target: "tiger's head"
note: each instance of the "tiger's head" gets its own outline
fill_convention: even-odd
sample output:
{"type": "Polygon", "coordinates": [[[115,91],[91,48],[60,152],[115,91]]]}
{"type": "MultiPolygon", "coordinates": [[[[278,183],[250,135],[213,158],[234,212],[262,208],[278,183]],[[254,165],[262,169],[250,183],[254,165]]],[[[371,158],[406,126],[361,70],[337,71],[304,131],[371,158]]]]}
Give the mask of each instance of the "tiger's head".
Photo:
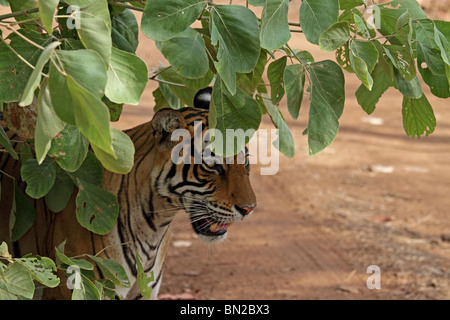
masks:
{"type": "Polygon", "coordinates": [[[194,100],[194,108],[190,107],[177,110],[169,109],[163,109],[157,112],[151,122],[155,137],[160,166],[154,179],[154,187],[159,196],[165,199],[172,206],[184,209],[189,215],[192,226],[198,237],[207,242],[218,242],[226,238],[228,227],[233,223],[251,215],[256,205],[256,198],[249,180],[249,170],[248,155],[242,152],[234,157],[233,161],[207,161],[202,157],[198,158],[199,151],[202,155],[206,145],[204,139],[200,144],[200,151],[198,147],[198,135],[200,129],[202,134],[208,131],[208,108],[211,95],[210,88],[199,92],[194,100]],[[182,161],[174,161],[174,154],[183,156],[182,161]],[[181,136],[174,136],[175,132],[186,132],[181,136]],[[187,147],[180,154],[180,146],[187,147]]]}

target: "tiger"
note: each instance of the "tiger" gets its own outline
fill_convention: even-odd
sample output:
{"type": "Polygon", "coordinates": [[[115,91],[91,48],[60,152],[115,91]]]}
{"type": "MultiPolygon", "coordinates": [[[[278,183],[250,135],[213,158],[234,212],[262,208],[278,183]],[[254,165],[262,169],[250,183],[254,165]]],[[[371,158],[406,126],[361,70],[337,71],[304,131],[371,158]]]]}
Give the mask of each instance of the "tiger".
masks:
{"type": "MultiPolygon", "coordinates": [[[[8,220],[12,201],[11,196],[12,180],[2,176],[1,182],[0,221],[0,242],[5,241],[13,251],[13,255],[18,257],[31,253],[54,258],[56,246],[65,241],[64,253],[68,256],[75,256],[88,253],[94,255],[102,251],[100,257],[116,260],[123,266],[131,283],[128,288],[115,288],[121,297],[128,300],[142,299],[137,280],[136,252],[142,261],[143,271],[154,276],[150,299],[157,299],[162,280],[163,268],[170,237],[170,226],[178,211],[185,211],[188,215],[192,228],[200,240],[210,243],[220,242],[227,236],[228,228],[232,223],[248,218],[253,212],[256,206],[256,197],[250,182],[250,166],[248,161],[234,161],[234,163],[197,163],[193,161],[177,164],[172,161],[171,153],[178,141],[171,141],[171,134],[177,129],[187,129],[193,141],[194,133],[194,124],[201,122],[203,133],[209,128],[209,114],[208,109],[211,98],[211,89],[207,88],[196,93],[193,105],[176,110],[168,108],[158,110],[150,121],[124,131],[133,141],[135,147],[134,166],[127,175],[113,173],[104,169],[104,179],[102,187],[118,197],[119,215],[113,230],[102,236],[93,233],[84,228],[76,221],[75,190],[66,208],[58,213],[51,212],[43,199],[31,200],[36,210],[36,219],[32,228],[19,240],[11,244],[9,240],[8,220]]],[[[3,152],[0,156],[0,169],[20,180],[20,163],[3,152]]],[[[70,299],[71,291],[63,284],[56,288],[44,290],[40,299],[70,299]]],[[[18,139],[16,134],[7,131],[11,140],[18,139]]]]}

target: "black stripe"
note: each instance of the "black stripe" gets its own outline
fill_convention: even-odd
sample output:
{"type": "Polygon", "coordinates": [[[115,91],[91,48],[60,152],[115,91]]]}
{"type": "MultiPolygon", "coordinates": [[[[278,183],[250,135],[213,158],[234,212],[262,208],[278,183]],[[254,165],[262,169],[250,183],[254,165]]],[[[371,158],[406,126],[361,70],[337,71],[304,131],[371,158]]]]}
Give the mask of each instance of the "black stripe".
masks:
{"type": "MultiPolygon", "coordinates": [[[[128,246],[124,245],[122,247],[122,252],[127,264],[132,272],[134,274],[135,274],[135,270],[136,268],[133,262],[130,258],[128,254],[128,246]]],[[[128,242],[125,238],[123,231],[124,227],[125,227],[121,219],[122,215],[122,213],[121,213],[118,220],[117,227],[118,232],[121,244],[122,243],[128,242]]],[[[122,176],[122,178],[119,190],[122,191],[124,186],[124,184],[125,176],[122,176]]],[[[129,210],[129,202],[128,204],[127,211],[129,210]]],[[[121,192],[120,194],[119,192],[118,197],[119,199],[121,192]]]]}
{"type": "Polygon", "coordinates": [[[198,183],[186,181],[179,183],[178,184],[174,186],[170,186],[169,189],[170,192],[177,195],[180,195],[180,193],[175,190],[177,189],[186,186],[199,187],[197,188],[205,187],[205,184],[203,183],[198,183]]]}
{"type": "Polygon", "coordinates": [[[188,180],[188,176],[191,165],[189,164],[184,164],[182,170],[182,178],[185,182],[186,181],[188,180]]]}
{"type": "Polygon", "coordinates": [[[161,279],[162,273],[163,273],[161,269],[160,272],[157,277],[155,281],[152,285],[152,288],[155,288],[160,281],[161,279]]]}
{"type": "Polygon", "coordinates": [[[6,159],[3,163],[3,164],[1,168],[2,172],[3,170],[4,172],[7,165],[8,164],[11,157],[12,156],[8,153],[6,157],[6,159]]]}
{"type": "Polygon", "coordinates": [[[184,195],[188,193],[194,195],[200,195],[204,196],[205,195],[209,195],[214,193],[215,189],[214,190],[198,191],[190,190],[186,190],[186,191],[182,193],[184,195]]]}
{"type": "Polygon", "coordinates": [[[144,272],[147,272],[151,270],[154,266],[156,262],[157,254],[159,251],[162,241],[164,240],[168,230],[170,229],[168,228],[167,227],[164,233],[158,242],[155,248],[156,248],[156,253],[154,257],[155,257],[152,261],[150,265],[145,269],[144,268],[144,272]]]}
{"type": "Polygon", "coordinates": [[[157,229],[153,221],[154,215],[154,213],[152,212],[149,213],[145,212],[144,208],[142,208],[142,214],[149,227],[155,232],[157,231],[157,229]]]}
{"type": "Polygon", "coordinates": [[[167,181],[169,179],[171,179],[175,176],[177,167],[173,162],[172,165],[166,177],[167,181]]]}

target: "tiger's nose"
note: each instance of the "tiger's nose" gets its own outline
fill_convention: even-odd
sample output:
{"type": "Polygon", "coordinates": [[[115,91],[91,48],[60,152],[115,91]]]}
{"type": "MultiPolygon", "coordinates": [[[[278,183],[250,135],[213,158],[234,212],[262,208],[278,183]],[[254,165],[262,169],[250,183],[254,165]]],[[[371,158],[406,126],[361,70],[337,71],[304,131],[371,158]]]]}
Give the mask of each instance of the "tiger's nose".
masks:
{"type": "Polygon", "coordinates": [[[236,210],[244,216],[246,216],[252,212],[256,206],[256,205],[245,206],[241,207],[237,205],[235,205],[236,210]]]}

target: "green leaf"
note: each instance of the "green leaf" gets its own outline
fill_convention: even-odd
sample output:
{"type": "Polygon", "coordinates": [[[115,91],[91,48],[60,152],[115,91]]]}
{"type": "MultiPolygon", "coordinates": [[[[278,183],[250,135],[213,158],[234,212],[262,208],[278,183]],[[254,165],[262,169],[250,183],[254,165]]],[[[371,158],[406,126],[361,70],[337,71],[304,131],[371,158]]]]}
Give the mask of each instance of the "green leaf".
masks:
{"type": "MultiPolygon", "coordinates": [[[[168,101],[163,94],[161,88],[158,87],[157,89],[152,92],[155,102],[154,111],[155,113],[161,109],[166,108],[171,108],[171,106],[168,101]]],[[[177,107],[172,109],[177,109],[179,108],[178,104],[177,107]]]]}
{"type": "Polygon", "coordinates": [[[427,19],[420,19],[415,21],[414,22],[414,28],[416,35],[416,39],[418,42],[423,44],[431,48],[439,48],[435,40],[435,24],[433,20],[427,19]]]}
{"type": "Polygon", "coordinates": [[[261,47],[271,51],[279,48],[289,40],[291,36],[288,21],[289,0],[267,0],[262,13],[260,39],[261,43],[261,47]]]}
{"type": "Polygon", "coordinates": [[[305,0],[301,2],[300,11],[300,24],[307,40],[314,44],[319,44],[319,39],[322,33],[338,21],[339,11],[339,0],[305,0]]]}
{"type": "Polygon", "coordinates": [[[29,159],[34,158],[34,156],[31,150],[31,148],[29,144],[27,143],[23,143],[19,151],[20,155],[20,160],[22,163],[29,159]]]}
{"type": "Polygon", "coordinates": [[[80,28],[76,29],[79,37],[85,48],[93,50],[100,54],[106,65],[108,65],[111,54],[112,43],[111,34],[111,23],[107,0],[97,0],[92,2],[92,4],[82,8],[79,13],[80,17],[80,28]]]}
{"type": "MultiPolygon", "coordinates": [[[[192,106],[194,97],[198,90],[198,88],[194,88],[186,87],[175,85],[169,85],[165,83],[160,82],[159,85],[164,96],[169,102],[174,109],[181,107],[180,103],[177,98],[185,105],[192,106]]],[[[166,70],[159,74],[158,78],[162,79],[168,82],[182,85],[189,80],[179,75],[174,68],[166,69],[166,70]]]]}
{"type": "Polygon", "coordinates": [[[70,124],[75,125],[75,118],[74,114],[75,104],[73,100],[70,96],[70,93],[67,84],[67,77],[60,73],[53,63],[50,64],[50,68],[48,84],[48,88],[50,95],[50,100],[52,104],[54,110],[58,117],[63,121],[70,124]]]}
{"type": "Polygon", "coordinates": [[[59,170],[56,176],[54,185],[50,190],[45,197],[45,202],[48,208],[52,211],[57,213],[63,210],[67,205],[71,197],[74,188],[74,184],[72,180],[68,174],[63,170],[59,170]]]}
{"type": "Polygon", "coordinates": [[[139,41],[138,37],[139,33],[139,27],[135,16],[130,9],[126,8],[124,11],[118,14],[114,14],[112,17],[111,26],[112,27],[111,32],[112,41],[113,45],[117,48],[134,54],[138,46],[139,41]]]}
{"type": "Polygon", "coordinates": [[[293,119],[297,119],[299,114],[303,98],[304,85],[305,81],[305,77],[304,66],[297,64],[293,65],[290,65],[285,68],[283,78],[284,84],[284,88],[286,93],[287,99],[287,104],[288,110],[293,119]]]}
{"type": "Polygon", "coordinates": [[[151,285],[150,285],[154,280],[154,275],[153,271],[151,271],[151,275],[149,277],[145,272],[141,262],[141,259],[137,251],[138,250],[135,250],[137,269],[137,275],[136,277],[139,289],[141,294],[144,298],[144,299],[149,300],[151,295],[152,289],[151,285]]]}
{"type": "MultiPolygon", "coordinates": [[[[11,12],[15,13],[16,12],[23,11],[35,8],[38,6],[37,0],[12,0],[10,1],[9,1],[11,12]]],[[[19,22],[20,21],[26,20],[30,18],[39,18],[39,14],[37,13],[31,13],[33,14],[24,15],[20,15],[15,17],[15,20],[19,22]]]]}
{"type": "Polygon", "coordinates": [[[309,118],[307,132],[308,130],[308,137],[309,151],[310,155],[316,154],[325,148],[333,142],[339,129],[339,119],[342,114],[345,100],[345,83],[344,76],[340,67],[333,61],[328,60],[311,64],[308,68],[310,72],[311,84],[311,92],[309,118]]]}
{"type": "Polygon", "coordinates": [[[422,19],[426,19],[426,15],[423,11],[419,4],[416,0],[395,0],[388,3],[382,5],[378,5],[378,9],[380,16],[380,20],[378,23],[378,30],[382,35],[386,36],[390,36],[389,39],[390,43],[397,45],[405,44],[405,40],[401,36],[397,37],[391,37],[396,34],[397,22],[401,15],[408,11],[410,15],[413,20],[422,19]]]}
{"type": "Polygon", "coordinates": [[[250,80],[252,85],[251,89],[252,92],[259,87],[262,82],[265,82],[262,78],[265,68],[267,61],[267,54],[265,50],[261,50],[260,55],[258,59],[257,65],[256,65],[254,70],[251,73],[251,78],[250,80]]]}
{"type": "Polygon", "coordinates": [[[29,159],[22,164],[21,170],[21,174],[22,180],[27,183],[26,192],[28,195],[35,199],[41,198],[46,195],[52,187],[55,181],[56,175],[56,171],[54,161],[46,157],[40,166],[36,159],[29,159]]]}
{"type": "Polygon", "coordinates": [[[128,52],[113,48],[112,51],[109,68],[107,73],[108,79],[105,91],[106,96],[112,101],[116,103],[126,103],[135,105],[139,103],[142,94],[148,81],[148,72],[146,64],[140,58],[133,54],[128,52]]]}
{"type": "Polygon", "coordinates": [[[373,70],[379,58],[377,49],[373,43],[364,41],[355,40],[355,41],[350,42],[350,61],[353,69],[358,77],[369,90],[372,90],[373,80],[370,74],[373,70]]]}
{"type": "Polygon", "coordinates": [[[64,248],[66,241],[64,240],[59,246],[55,248],[56,260],[55,260],[59,267],[65,267],[62,265],[71,266],[75,265],[77,266],[81,269],[86,270],[94,270],[94,266],[89,261],[82,259],[68,258],[64,253],[64,248]]]}
{"type": "MultiPolygon", "coordinates": [[[[437,45],[441,51],[441,56],[443,61],[448,65],[450,65],[450,45],[448,40],[446,39],[450,36],[447,34],[447,37],[437,28],[436,24],[434,27],[435,39],[435,41],[437,45]]],[[[447,29],[450,29],[450,23],[447,22],[447,29]]],[[[448,34],[450,30],[446,30],[448,34]]]]}
{"type": "Polygon", "coordinates": [[[78,128],[81,132],[92,144],[109,154],[115,154],[111,144],[112,142],[112,138],[110,133],[109,116],[109,111],[105,104],[102,101],[80,86],[69,76],[67,78],[67,86],[76,107],[74,111],[75,122],[78,128]]]}
{"type": "MultiPolygon", "coordinates": [[[[32,73],[33,69],[28,66],[9,49],[4,42],[0,41],[0,100],[6,103],[11,102],[19,101],[23,92],[32,73]]],[[[38,59],[42,51],[20,37],[17,34],[13,33],[7,37],[10,41],[9,45],[28,62],[32,65],[36,65],[38,59]]],[[[23,36],[44,47],[52,40],[48,37],[44,37],[36,32],[26,32],[23,30],[18,30],[23,36]]]]}
{"type": "Polygon", "coordinates": [[[339,6],[340,10],[344,10],[351,9],[358,6],[364,5],[364,0],[339,0],[339,6]]]}
{"type": "Polygon", "coordinates": [[[275,104],[280,102],[284,95],[283,76],[287,61],[287,57],[283,56],[269,64],[267,72],[267,76],[269,80],[271,88],[271,101],[275,104]]]}
{"type": "Polygon", "coordinates": [[[393,65],[392,63],[385,53],[383,45],[378,41],[373,41],[372,43],[374,44],[378,51],[379,55],[378,63],[383,69],[386,74],[389,78],[390,80],[394,80],[393,65]]]}
{"type": "Polygon", "coordinates": [[[267,111],[270,116],[273,123],[278,130],[277,135],[278,133],[278,139],[273,142],[273,145],[282,153],[291,159],[295,154],[295,144],[291,132],[282,115],[278,108],[268,99],[262,98],[267,111]]]}
{"type": "Polygon", "coordinates": [[[244,94],[239,88],[233,96],[227,89],[222,79],[218,77],[214,85],[212,99],[209,114],[209,123],[210,129],[214,129],[219,130],[222,135],[222,141],[214,140],[213,147],[215,153],[219,155],[230,156],[234,155],[241,151],[251,138],[258,128],[261,121],[261,112],[259,106],[255,100],[244,94]],[[233,134],[238,135],[237,144],[233,134]],[[227,129],[233,130],[230,135],[227,129]]]}
{"type": "Polygon", "coordinates": [[[39,11],[42,23],[44,27],[48,34],[52,34],[53,30],[53,19],[59,0],[38,0],[38,3],[39,11]]]}
{"type": "Polygon", "coordinates": [[[24,90],[22,98],[19,104],[21,106],[26,106],[31,104],[33,100],[34,94],[35,89],[39,86],[41,79],[41,73],[43,68],[50,58],[53,52],[61,43],[57,41],[48,45],[45,49],[40,56],[32,73],[30,77],[24,90]]]}
{"type": "Polygon", "coordinates": [[[105,277],[113,282],[117,286],[128,288],[130,286],[130,282],[126,273],[123,267],[117,262],[113,260],[109,259],[103,259],[92,255],[88,255],[88,257],[95,261],[99,267],[105,277]]]}
{"type": "Polygon", "coordinates": [[[79,179],[94,185],[101,186],[103,182],[104,177],[103,173],[103,169],[100,162],[92,151],[89,151],[83,163],[80,168],[76,171],[70,174],[70,176],[76,179],[79,179]]]}
{"type": "Polygon", "coordinates": [[[259,6],[263,7],[265,5],[266,1],[267,0],[248,0],[248,3],[253,6],[259,6]]]}
{"type": "Polygon", "coordinates": [[[115,103],[111,101],[105,96],[102,98],[102,102],[108,107],[110,116],[110,121],[112,122],[116,122],[119,120],[122,113],[124,104],[122,103],[115,103]]]}
{"type": "Polygon", "coordinates": [[[197,19],[205,8],[208,3],[204,0],[148,0],[146,3],[142,17],[141,29],[144,34],[151,39],[159,41],[167,40],[184,31],[197,19]]]}
{"type": "Polygon", "coordinates": [[[415,60],[413,56],[411,55],[410,51],[403,46],[389,46],[385,45],[384,50],[386,54],[389,58],[394,66],[405,80],[409,81],[413,80],[416,76],[415,60]]]}
{"type": "Polygon", "coordinates": [[[18,263],[11,263],[4,269],[0,267],[0,300],[13,300],[32,299],[34,292],[35,288],[33,280],[28,270],[22,265],[18,263]]]}
{"type": "Polygon", "coordinates": [[[436,119],[434,115],[433,110],[426,97],[423,94],[422,97],[418,99],[412,99],[404,96],[402,107],[403,123],[404,129],[408,136],[421,138],[420,137],[424,132],[427,136],[433,132],[435,128],[436,124],[436,119]]]}
{"type": "Polygon", "coordinates": [[[170,86],[164,83],[160,82],[158,90],[159,88],[161,95],[162,96],[158,96],[158,92],[156,92],[157,96],[156,95],[155,99],[157,98],[160,100],[154,100],[158,103],[155,107],[156,111],[165,106],[167,106],[170,108],[175,109],[179,109],[182,107],[180,99],[173,93],[170,86]]]}
{"type": "Polygon", "coordinates": [[[336,54],[335,55],[337,63],[345,70],[350,73],[354,73],[354,71],[351,64],[350,57],[350,53],[349,44],[347,43],[341,47],[336,50],[336,54]]]}
{"type": "MultiPolygon", "coordinates": [[[[215,75],[209,68],[207,72],[203,77],[195,79],[191,79],[179,76],[181,80],[189,90],[190,89],[197,91],[206,87],[210,85],[215,75]]],[[[192,104],[192,103],[193,102],[189,103],[192,104]]]]}
{"type": "Polygon", "coordinates": [[[104,92],[107,81],[107,69],[100,55],[91,50],[79,50],[73,51],[60,50],[56,52],[57,56],[57,61],[61,63],[58,69],[52,62],[50,65],[49,89],[53,108],[60,119],[75,126],[75,111],[80,108],[77,97],[73,97],[68,86],[68,78],[70,77],[80,85],[84,90],[88,91],[97,98],[103,98],[104,92]],[[64,70],[64,74],[60,73],[60,69],[64,70]]]}
{"type": "Polygon", "coordinates": [[[60,284],[60,279],[52,272],[56,271],[56,267],[54,263],[50,258],[37,256],[31,256],[27,255],[22,258],[16,259],[16,262],[19,263],[27,269],[35,280],[44,285],[48,287],[53,288],[60,284]]]}
{"type": "Polygon", "coordinates": [[[93,2],[97,0],[63,0],[70,5],[74,5],[78,6],[82,8],[86,7],[93,3],[93,2]]]}
{"type": "Polygon", "coordinates": [[[107,279],[106,279],[95,280],[95,284],[99,291],[100,291],[101,295],[100,299],[102,300],[106,300],[105,297],[107,297],[111,300],[115,300],[116,296],[121,300],[123,299],[122,298],[117,292],[115,289],[115,286],[113,282],[107,279]]]}
{"type": "Polygon", "coordinates": [[[450,57],[450,21],[434,20],[435,28],[435,40],[437,45],[441,50],[441,52],[442,58],[447,65],[450,65],[449,61],[450,57]]]}
{"type": "Polygon", "coordinates": [[[10,231],[11,241],[17,241],[31,228],[34,223],[36,216],[35,210],[33,206],[26,196],[22,192],[18,187],[16,183],[14,183],[14,191],[13,196],[14,198],[10,216],[10,231]]]}
{"type": "Polygon", "coordinates": [[[245,7],[234,5],[216,5],[211,9],[212,23],[212,36],[211,40],[213,45],[219,46],[217,57],[218,61],[214,63],[218,73],[232,95],[236,94],[236,72],[245,73],[251,72],[255,67],[258,61],[260,53],[260,46],[258,21],[254,13],[245,7]]]}
{"type": "Polygon", "coordinates": [[[77,127],[67,124],[61,132],[52,139],[51,146],[47,156],[54,158],[57,163],[65,170],[69,172],[74,172],[79,168],[85,159],[88,152],[89,143],[77,127]]]}
{"type": "Polygon", "coordinates": [[[102,235],[106,234],[111,231],[115,224],[119,213],[119,208],[116,196],[109,192],[95,185],[86,182],[78,178],[77,183],[79,190],[76,200],[76,207],[77,209],[76,214],[78,222],[84,227],[90,231],[102,235]]]}
{"type": "Polygon", "coordinates": [[[413,30],[412,19],[410,14],[409,11],[406,11],[398,18],[396,26],[396,31],[395,29],[396,34],[403,38],[405,44],[405,48],[411,52],[412,52],[412,42],[413,30]]]}
{"type": "Polygon", "coordinates": [[[322,33],[319,39],[319,45],[322,51],[327,52],[331,52],[337,49],[345,44],[350,38],[349,23],[345,21],[341,22],[338,22],[334,24],[329,28],[322,33]]]}
{"type": "Polygon", "coordinates": [[[420,81],[417,76],[410,81],[405,80],[397,70],[394,70],[394,76],[396,85],[399,91],[405,96],[409,98],[415,99],[419,99],[423,94],[420,81]]]}
{"type": "Polygon", "coordinates": [[[9,252],[7,243],[3,241],[0,245],[0,257],[3,257],[11,260],[12,256],[9,252]]]}
{"type": "Polygon", "coordinates": [[[161,42],[161,51],[165,57],[181,76],[192,79],[204,77],[209,69],[209,63],[204,41],[201,34],[190,28],[168,40],[161,42]]]}
{"type": "Polygon", "coordinates": [[[81,279],[79,288],[75,287],[74,288],[72,294],[72,300],[99,300],[100,298],[100,293],[97,288],[92,281],[89,280],[84,274],[80,273],[79,272],[80,279],[81,279]]]}
{"type": "Polygon", "coordinates": [[[380,98],[389,87],[393,85],[392,81],[382,67],[379,63],[372,73],[373,82],[373,86],[371,91],[367,89],[365,85],[362,84],[356,91],[356,97],[358,102],[362,108],[367,114],[371,114],[375,109],[376,105],[380,98]]]}
{"type": "MultiPolygon", "coordinates": [[[[435,48],[431,48],[424,44],[419,42],[417,46],[417,66],[420,73],[424,81],[430,88],[432,93],[436,96],[444,99],[450,97],[450,89],[446,74],[446,68],[448,65],[442,60],[440,50],[435,48]]],[[[417,98],[419,97],[420,91],[416,97],[417,98]]]]}
{"type": "Polygon", "coordinates": [[[111,126],[112,146],[114,151],[115,157],[111,156],[110,154],[105,152],[95,144],[90,144],[96,156],[100,161],[105,169],[115,173],[126,174],[130,172],[134,164],[134,155],[135,151],[133,142],[131,141],[130,137],[121,131],[111,126]]]}
{"type": "MultiPolygon", "coordinates": [[[[92,50],[59,50],[55,52],[57,56],[57,61],[61,62],[61,67],[64,72],[75,80],[78,84],[98,98],[102,98],[105,92],[105,87],[107,83],[107,66],[98,53],[92,50]]],[[[52,93],[52,100],[57,96],[52,93]]]]}
{"type": "Polygon", "coordinates": [[[47,154],[50,149],[52,140],[57,134],[63,130],[66,124],[57,116],[53,108],[48,87],[48,81],[46,78],[42,83],[38,98],[38,113],[36,122],[35,137],[35,145],[36,157],[40,165],[43,162],[47,154]]]}
{"type": "Polygon", "coordinates": [[[362,18],[359,14],[353,13],[353,17],[355,22],[355,26],[358,31],[358,35],[359,34],[365,38],[368,39],[372,37],[375,37],[376,33],[372,30],[374,29],[369,28],[366,22],[363,17],[362,18]]]}
{"type": "Polygon", "coordinates": [[[366,87],[370,90],[372,90],[373,82],[373,80],[366,64],[362,59],[352,54],[350,54],[350,59],[352,66],[353,70],[354,70],[358,77],[366,87]]]}
{"type": "Polygon", "coordinates": [[[16,152],[13,148],[9,139],[9,138],[4,130],[2,126],[0,126],[0,145],[2,145],[10,154],[15,160],[18,160],[19,158],[18,154],[16,152]]]}

